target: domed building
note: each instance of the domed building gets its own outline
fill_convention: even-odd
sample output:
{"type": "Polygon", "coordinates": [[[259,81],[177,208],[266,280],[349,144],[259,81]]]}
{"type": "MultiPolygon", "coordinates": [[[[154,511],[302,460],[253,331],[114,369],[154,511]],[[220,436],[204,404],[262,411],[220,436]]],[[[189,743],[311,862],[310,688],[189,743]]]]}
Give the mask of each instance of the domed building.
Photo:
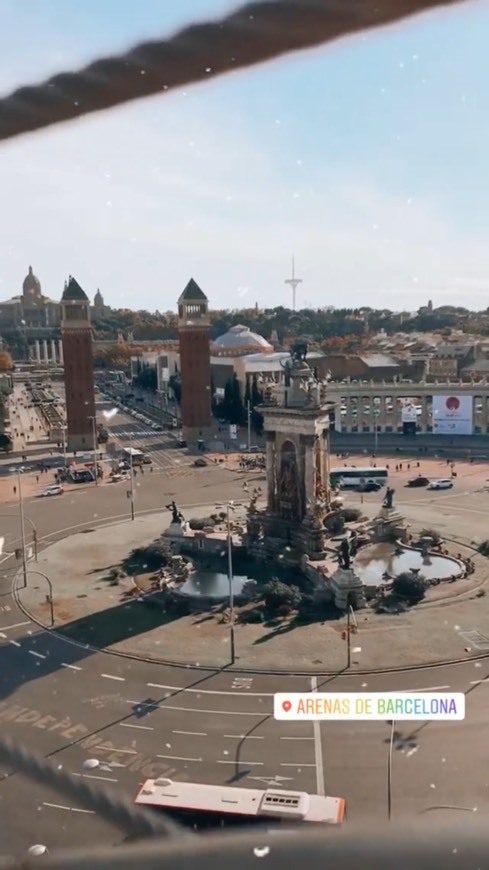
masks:
{"type": "Polygon", "coordinates": [[[211,345],[211,354],[215,357],[238,357],[258,353],[273,353],[275,348],[262,336],[253,332],[246,326],[240,324],[233,327],[227,332],[216,339],[211,345]]]}
{"type": "Polygon", "coordinates": [[[0,327],[4,331],[19,329],[55,329],[59,327],[61,314],[59,302],[53,300],[43,294],[40,280],[33,271],[33,266],[29,266],[28,273],[22,283],[22,294],[11,298],[0,303],[0,327]]]}

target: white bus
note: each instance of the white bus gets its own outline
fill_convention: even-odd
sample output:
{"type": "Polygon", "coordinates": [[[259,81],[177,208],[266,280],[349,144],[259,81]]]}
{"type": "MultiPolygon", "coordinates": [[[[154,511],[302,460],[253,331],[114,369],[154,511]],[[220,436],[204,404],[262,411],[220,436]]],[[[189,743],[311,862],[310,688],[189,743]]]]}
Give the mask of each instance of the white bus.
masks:
{"type": "Polygon", "coordinates": [[[182,824],[190,825],[197,829],[256,824],[272,827],[278,825],[298,823],[313,823],[327,825],[341,825],[345,816],[345,800],[341,798],[321,796],[302,792],[269,789],[265,790],[259,789],[178,782],[165,778],[155,780],[149,779],[141,787],[135,799],[135,804],[163,811],[182,824]]]}
{"type": "Polygon", "coordinates": [[[369,483],[374,482],[383,486],[387,483],[388,475],[388,469],[384,467],[365,467],[346,466],[335,468],[330,471],[330,482],[332,486],[340,486],[344,488],[363,486],[369,483]]]}

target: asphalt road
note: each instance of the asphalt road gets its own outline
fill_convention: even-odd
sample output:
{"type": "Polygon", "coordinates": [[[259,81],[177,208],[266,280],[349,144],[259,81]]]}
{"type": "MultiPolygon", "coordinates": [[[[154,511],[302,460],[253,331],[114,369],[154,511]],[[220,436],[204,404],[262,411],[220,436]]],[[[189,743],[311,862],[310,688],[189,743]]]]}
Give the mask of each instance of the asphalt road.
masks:
{"type": "MultiPolygon", "coordinates": [[[[141,663],[86,649],[41,631],[18,610],[11,596],[12,560],[8,555],[18,534],[15,515],[1,509],[4,544],[3,576],[0,580],[0,722],[2,735],[9,735],[87,782],[131,795],[145,778],[161,775],[194,781],[286,787],[347,797],[349,819],[374,818],[387,821],[387,779],[390,733],[389,723],[277,723],[272,718],[272,694],[277,691],[308,691],[315,688],[314,678],[252,676],[231,672],[210,673],[141,663]],[[86,759],[97,759],[98,767],[85,769],[86,759]]],[[[318,679],[318,690],[368,691],[432,689],[467,692],[467,720],[456,724],[400,724],[395,733],[392,773],[392,817],[425,813],[488,812],[489,778],[486,774],[489,703],[489,664],[469,662],[462,665],[384,676],[318,679]],[[432,809],[447,806],[459,808],[450,811],[432,809]]],[[[44,843],[50,847],[121,842],[121,833],[49,789],[32,784],[6,768],[0,771],[0,840],[3,852],[23,852],[34,843],[44,843]]],[[[43,544],[82,526],[127,515],[125,492],[115,487],[92,487],[62,498],[26,503],[26,514],[36,525],[43,544]]],[[[240,496],[242,478],[217,469],[197,483],[195,478],[174,481],[147,474],[138,489],[137,510],[155,510],[174,495],[181,506],[240,496]]],[[[407,490],[402,493],[403,509],[419,516],[423,513],[437,525],[459,515],[469,534],[484,533],[487,497],[466,479],[456,483],[454,492],[431,494],[407,490]]]]}

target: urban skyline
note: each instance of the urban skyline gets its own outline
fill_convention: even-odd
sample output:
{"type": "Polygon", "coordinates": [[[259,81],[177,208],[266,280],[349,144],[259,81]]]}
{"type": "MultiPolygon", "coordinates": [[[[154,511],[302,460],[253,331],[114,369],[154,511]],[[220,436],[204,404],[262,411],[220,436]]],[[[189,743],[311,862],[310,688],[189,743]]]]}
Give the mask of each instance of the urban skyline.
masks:
{"type": "MultiPolygon", "coordinates": [[[[489,287],[489,257],[485,237],[485,186],[489,125],[482,110],[487,80],[485,34],[489,20],[488,4],[478,3],[417,18],[398,27],[369,34],[156,99],[148,100],[2,145],[1,182],[8,208],[0,225],[0,299],[16,296],[27,262],[32,262],[47,295],[61,294],[58,275],[73,272],[90,297],[99,286],[109,306],[173,311],[180,290],[192,274],[205,291],[213,308],[291,305],[291,290],[285,286],[293,253],[299,278],[296,307],[359,307],[375,300],[378,307],[414,310],[432,297],[434,304],[462,304],[477,310],[485,308],[489,287]],[[454,54],[463,55],[463,64],[453,63],[454,54]]],[[[128,0],[102,6],[90,0],[81,7],[61,7],[52,0],[39,5],[26,0],[20,13],[17,3],[4,2],[0,11],[0,48],[4,62],[0,78],[2,93],[65,69],[77,68],[97,56],[122,51],[137,41],[167,33],[188,22],[225,13],[236,5],[228,0],[181,0],[178,9],[164,8],[153,0],[141,0],[136,9],[128,0]]]]}

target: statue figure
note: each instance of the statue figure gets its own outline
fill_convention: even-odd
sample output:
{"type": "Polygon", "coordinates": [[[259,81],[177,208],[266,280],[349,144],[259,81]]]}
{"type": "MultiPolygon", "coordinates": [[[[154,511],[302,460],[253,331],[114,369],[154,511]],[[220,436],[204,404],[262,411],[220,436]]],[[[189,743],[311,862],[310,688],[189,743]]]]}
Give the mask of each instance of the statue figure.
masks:
{"type": "Polygon", "coordinates": [[[279,495],[279,501],[285,502],[287,513],[297,517],[298,513],[298,499],[297,484],[295,462],[290,460],[282,463],[280,472],[279,495]]]}
{"type": "Polygon", "coordinates": [[[306,364],[306,360],[308,349],[307,343],[303,342],[296,342],[293,346],[290,352],[293,366],[303,365],[306,364]]]}
{"type": "Polygon", "coordinates": [[[343,569],[349,569],[351,564],[351,555],[350,544],[349,539],[345,537],[342,541],[338,549],[338,555],[339,567],[343,569]]]}
{"type": "Polygon", "coordinates": [[[386,493],[383,503],[383,506],[388,509],[392,509],[393,507],[393,502],[395,490],[393,488],[389,487],[388,486],[386,493]]]}
{"type": "Polygon", "coordinates": [[[184,522],[184,518],[182,514],[179,510],[174,500],[169,504],[165,507],[172,512],[172,524],[178,524],[184,522]]]}
{"type": "Polygon", "coordinates": [[[290,388],[291,386],[291,363],[288,359],[287,361],[283,367],[284,371],[284,384],[286,388],[290,388]]]}

